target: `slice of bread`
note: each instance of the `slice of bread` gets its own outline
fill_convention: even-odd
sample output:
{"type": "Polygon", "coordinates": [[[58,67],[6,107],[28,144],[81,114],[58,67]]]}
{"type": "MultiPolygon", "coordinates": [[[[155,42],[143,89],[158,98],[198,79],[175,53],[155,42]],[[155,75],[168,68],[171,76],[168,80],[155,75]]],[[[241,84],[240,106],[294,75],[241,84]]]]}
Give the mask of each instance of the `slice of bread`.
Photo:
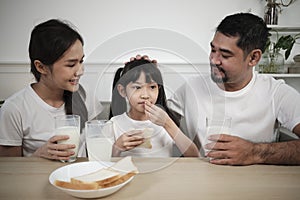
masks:
{"type": "Polygon", "coordinates": [[[133,176],[137,174],[136,172],[130,172],[122,176],[118,179],[110,183],[108,183],[102,186],[102,188],[110,187],[118,185],[126,181],[133,176]]]}
{"type": "Polygon", "coordinates": [[[128,173],[138,173],[138,171],[137,167],[133,164],[131,155],[126,157],[120,160],[110,167],[108,169],[116,171],[120,173],[120,175],[124,175],[128,173]]]}
{"type": "Polygon", "coordinates": [[[143,131],[144,142],[137,147],[142,148],[146,148],[151,149],[152,147],[151,140],[152,134],[153,136],[154,129],[152,128],[145,128],[143,131]]]}
{"type": "Polygon", "coordinates": [[[115,186],[120,184],[126,181],[130,178],[138,173],[138,171],[137,167],[133,164],[132,160],[133,159],[129,156],[120,160],[109,168],[103,168],[94,172],[83,175],[82,176],[72,177],[70,182],[61,181],[56,179],[55,184],[57,186],[62,187],[70,189],[83,190],[93,190],[101,188],[105,188],[115,186]]]}
{"type": "Polygon", "coordinates": [[[59,180],[55,180],[55,183],[53,183],[57,186],[69,189],[80,190],[94,190],[98,189],[98,184],[96,182],[86,183],[75,184],[70,182],[67,182],[59,180]]]}
{"type": "Polygon", "coordinates": [[[71,183],[77,184],[82,183],[88,183],[95,182],[100,186],[107,184],[116,180],[119,178],[120,178],[120,173],[116,171],[104,168],[103,168],[99,170],[98,171],[80,176],[71,178],[71,183]]]}

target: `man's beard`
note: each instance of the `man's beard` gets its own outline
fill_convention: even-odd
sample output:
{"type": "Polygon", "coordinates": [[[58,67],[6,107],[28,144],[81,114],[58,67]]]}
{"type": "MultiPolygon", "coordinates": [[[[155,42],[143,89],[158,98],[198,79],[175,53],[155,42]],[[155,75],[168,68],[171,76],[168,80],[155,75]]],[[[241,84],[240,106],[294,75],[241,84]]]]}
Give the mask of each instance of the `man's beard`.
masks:
{"type": "Polygon", "coordinates": [[[228,78],[226,73],[224,69],[222,67],[218,66],[215,65],[211,63],[210,66],[211,66],[211,79],[216,83],[224,83],[228,82],[228,78]],[[224,73],[224,77],[219,77],[215,76],[213,71],[212,69],[215,68],[216,68],[223,73],[224,73]]]}

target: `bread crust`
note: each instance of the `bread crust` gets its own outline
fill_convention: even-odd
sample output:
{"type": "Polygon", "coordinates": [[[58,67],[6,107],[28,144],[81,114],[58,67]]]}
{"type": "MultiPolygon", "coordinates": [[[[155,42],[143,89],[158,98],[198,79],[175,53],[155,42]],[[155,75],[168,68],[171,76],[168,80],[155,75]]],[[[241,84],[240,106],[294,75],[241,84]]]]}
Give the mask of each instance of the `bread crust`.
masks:
{"type": "Polygon", "coordinates": [[[80,176],[75,177],[71,177],[71,178],[70,182],[63,181],[59,180],[55,180],[55,185],[59,187],[68,188],[66,189],[83,190],[96,190],[102,188],[106,188],[115,186],[125,182],[132,177],[137,174],[138,174],[138,171],[136,167],[132,162],[131,158],[130,156],[122,159],[109,168],[103,168],[95,172],[90,173],[80,176]],[[108,178],[101,178],[102,175],[108,178]],[[111,172],[111,177],[110,175],[111,172]]]}
{"type": "Polygon", "coordinates": [[[78,183],[78,184],[70,182],[63,181],[59,180],[55,180],[55,185],[59,187],[68,188],[66,189],[82,190],[97,190],[98,188],[98,184],[94,182],[88,183],[78,183]]]}

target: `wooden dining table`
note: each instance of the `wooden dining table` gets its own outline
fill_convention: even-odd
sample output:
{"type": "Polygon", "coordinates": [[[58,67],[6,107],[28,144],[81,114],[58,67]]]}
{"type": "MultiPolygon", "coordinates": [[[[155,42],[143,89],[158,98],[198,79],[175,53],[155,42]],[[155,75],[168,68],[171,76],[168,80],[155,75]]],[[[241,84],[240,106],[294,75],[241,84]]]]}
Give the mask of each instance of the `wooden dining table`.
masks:
{"type": "MultiPolygon", "coordinates": [[[[287,200],[291,199],[300,200],[300,166],[251,165],[249,166],[223,166],[210,164],[206,159],[196,158],[176,158],[133,158],[133,162],[138,168],[140,172],[134,179],[118,191],[101,199],[136,200],[146,200],[150,199],[157,200],[180,199],[184,200],[193,199],[202,199],[206,200],[211,199],[252,199],[256,200],[279,199],[287,200]]],[[[25,157],[0,157],[0,199],[8,200],[13,199],[77,199],[62,191],[50,184],[49,180],[49,176],[54,170],[73,163],[62,163],[58,161],[53,161],[41,158],[25,157]]],[[[86,158],[80,158],[75,162],[88,162],[86,158]]],[[[111,161],[116,161],[121,158],[115,158],[111,161]]]]}

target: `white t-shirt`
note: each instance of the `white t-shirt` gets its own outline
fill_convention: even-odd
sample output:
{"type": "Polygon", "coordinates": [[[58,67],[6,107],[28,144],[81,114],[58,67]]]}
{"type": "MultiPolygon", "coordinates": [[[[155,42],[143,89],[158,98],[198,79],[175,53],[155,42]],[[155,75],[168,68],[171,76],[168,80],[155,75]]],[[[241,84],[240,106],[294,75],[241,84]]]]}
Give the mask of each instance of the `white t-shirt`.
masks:
{"type": "Polygon", "coordinates": [[[125,157],[123,156],[146,157],[172,157],[173,146],[174,142],[170,136],[164,128],[155,124],[148,120],[144,121],[140,121],[134,120],[128,117],[127,112],[117,116],[112,117],[111,120],[113,123],[114,128],[115,140],[123,134],[128,131],[137,129],[142,130],[146,128],[153,128],[154,132],[151,138],[152,149],[137,147],[131,150],[122,152],[120,156],[125,157]]]}
{"type": "Polygon", "coordinates": [[[168,104],[171,109],[183,116],[186,124],[187,134],[192,140],[196,135],[200,141],[204,141],[206,129],[206,118],[213,116],[228,116],[232,118],[230,134],[241,137],[252,142],[271,142],[275,141],[274,127],[276,119],[287,129],[292,130],[300,121],[300,95],[295,89],[285,84],[283,80],[276,80],[270,76],[254,73],[253,78],[246,87],[238,91],[232,92],[226,92],[220,89],[211,79],[210,75],[200,76],[190,80],[178,89],[169,100],[168,104]]]}
{"type": "MultiPolygon", "coordinates": [[[[0,145],[15,146],[23,146],[23,156],[30,156],[34,152],[54,135],[54,117],[56,116],[65,114],[64,105],[59,108],[52,107],[41,99],[32,88],[31,86],[27,86],[27,87],[16,93],[7,99],[0,110],[0,145]]],[[[86,91],[86,98],[85,102],[88,113],[88,119],[91,119],[98,115],[102,110],[102,106],[100,102],[90,97],[86,91]]],[[[85,156],[85,151],[81,143],[79,149],[79,156],[85,156]]],[[[85,139],[82,133],[80,141],[84,143],[85,139]]]]}

